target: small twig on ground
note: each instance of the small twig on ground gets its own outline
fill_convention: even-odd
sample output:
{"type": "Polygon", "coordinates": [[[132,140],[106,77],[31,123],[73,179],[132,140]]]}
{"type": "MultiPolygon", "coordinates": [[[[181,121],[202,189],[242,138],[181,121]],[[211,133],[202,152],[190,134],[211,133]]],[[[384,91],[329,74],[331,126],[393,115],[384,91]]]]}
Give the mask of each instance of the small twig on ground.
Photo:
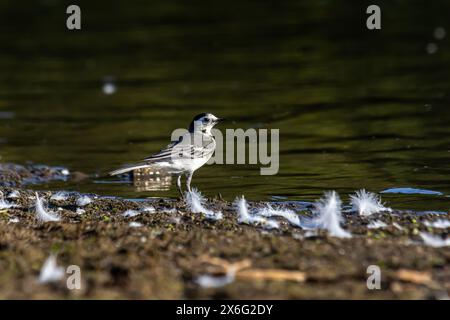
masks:
{"type": "Polygon", "coordinates": [[[413,284],[427,285],[431,284],[433,281],[430,273],[428,272],[424,272],[412,270],[405,269],[401,269],[394,273],[394,277],[398,280],[406,282],[415,283],[413,284]]]}
{"type": "Polygon", "coordinates": [[[294,271],[278,269],[250,269],[246,270],[241,270],[236,273],[236,278],[245,279],[263,280],[278,281],[289,281],[304,282],[306,279],[306,273],[299,271],[294,271]]]}
{"type": "Polygon", "coordinates": [[[202,256],[199,261],[221,268],[224,274],[234,273],[235,277],[244,280],[256,280],[279,281],[289,281],[304,282],[306,279],[306,273],[299,271],[295,271],[280,269],[265,269],[251,268],[252,263],[248,258],[234,263],[217,257],[202,256]]]}

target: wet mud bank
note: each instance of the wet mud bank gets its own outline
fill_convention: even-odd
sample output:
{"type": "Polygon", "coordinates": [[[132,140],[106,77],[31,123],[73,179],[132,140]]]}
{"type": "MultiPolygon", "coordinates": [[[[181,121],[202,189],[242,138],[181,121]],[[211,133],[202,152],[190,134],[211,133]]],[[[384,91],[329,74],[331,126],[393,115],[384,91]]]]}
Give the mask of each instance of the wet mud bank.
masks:
{"type": "MultiPolygon", "coordinates": [[[[209,199],[204,204],[209,209],[222,214],[218,220],[202,213],[194,213],[184,200],[166,199],[153,199],[138,201],[69,192],[35,192],[22,186],[18,177],[15,185],[3,182],[0,190],[0,298],[61,298],[66,299],[89,298],[162,299],[255,299],[306,299],[325,298],[376,299],[380,298],[423,299],[445,299],[450,289],[450,246],[431,247],[420,235],[426,233],[444,239],[448,236],[448,226],[432,224],[438,221],[449,221],[449,214],[418,214],[393,211],[364,216],[345,212],[343,227],[353,236],[349,238],[331,237],[325,230],[308,230],[294,225],[282,217],[271,217],[278,223],[275,229],[262,224],[247,224],[240,221],[235,204],[217,199],[209,199]],[[47,281],[40,281],[44,264],[49,256],[55,256],[58,267],[79,266],[81,273],[81,288],[72,290],[67,288],[68,273],[47,281]],[[380,269],[380,289],[370,290],[367,285],[368,269],[372,264],[380,269]]],[[[310,217],[312,213],[308,204],[301,208],[286,202],[282,208],[295,210],[299,217],[310,217]]],[[[248,202],[251,208],[264,207],[265,203],[248,202]]]]}
{"type": "Polygon", "coordinates": [[[22,165],[11,163],[0,163],[0,187],[13,187],[57,181],[62,181],[73,180],[78,181],[88,178],[86,174],[79,172],[70,172],[66,167],[54,167],[45,165],[29,163],[30,164],[22,165]]]}

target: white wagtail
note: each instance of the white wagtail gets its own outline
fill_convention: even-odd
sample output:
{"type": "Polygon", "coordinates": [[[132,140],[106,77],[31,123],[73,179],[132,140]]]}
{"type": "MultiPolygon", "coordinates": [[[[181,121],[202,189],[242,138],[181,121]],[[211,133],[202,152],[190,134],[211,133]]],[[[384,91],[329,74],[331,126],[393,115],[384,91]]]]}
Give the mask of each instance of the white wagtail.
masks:
{"type": "Polygon", "coordinates": [[[147,168],[158,169],[178,176],[177,181],[177,188],[183,198],[181,186],[181,175],[186,174],[186,186],[188,191],[191,192],[191,181],[194,171],[201,167],[210,159],[214,152],[216,147],[216,142],[210,130],[221,120],[210,113],[203,113],[194,117],[189,127],[188,132],[183,135],[176,141],[172,141],[167,147],[145,159],[140,163],[129,165],[114,171],[110,172],[110,175],[116,175],[132,171],[138,169],[147,168]]]}

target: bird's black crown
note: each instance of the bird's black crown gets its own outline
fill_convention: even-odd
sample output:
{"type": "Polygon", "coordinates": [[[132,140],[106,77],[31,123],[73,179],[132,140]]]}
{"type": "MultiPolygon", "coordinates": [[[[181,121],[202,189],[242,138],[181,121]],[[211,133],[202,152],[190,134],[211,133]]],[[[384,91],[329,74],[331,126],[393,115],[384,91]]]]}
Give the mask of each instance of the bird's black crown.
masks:
{"type": "Polygon", "coordinates": [[[195,121],[197,121],[202,118],[208,115],[208,113],[202,113],[197,115],[193,118],[193,119],[190,124],[189,129],[190,132],[194,132],[194,127],[195,121]]]}

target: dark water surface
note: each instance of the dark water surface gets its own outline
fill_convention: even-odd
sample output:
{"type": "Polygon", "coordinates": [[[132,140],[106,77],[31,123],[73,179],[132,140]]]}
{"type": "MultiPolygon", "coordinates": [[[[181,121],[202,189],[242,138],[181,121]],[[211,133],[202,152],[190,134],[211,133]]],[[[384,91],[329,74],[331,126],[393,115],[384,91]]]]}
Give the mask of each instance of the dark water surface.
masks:
{"type": "MultiPolygon", "coordinates": [[[[225,165],[206,166],[195,174],[193,184],[209,196],[220,193],[229,200],[243,193],[250,200],[313,200],[326,190],[336,189],[345,200],[348,193],[363,187],[376,192],[396,188],[412,188],[441,192],[436,194],[386,193],[382,196],[392,207],[419,210],[448,210],[450,189],[450,40],[449,1],[382,1],[382,31],[368,31],[365,27],[365,4],[351,5],[343,1],[287,1],[277,5],[258,1],[242,3],[191,1],[172,2],[166,1],[98,1],[82,2],[82,31],[70,32],[65,27],[67,2],[49,0],[20,5],[13,1],[0,1],[0,161],[19,163],[32,162],[65,166],[72,170],[100,176],[122,164],[137,161],[165,146],[173,129],[187,126],[194,114],[207,111],[232,120],[218,128],[280,128],[280,170],[277,176],[259,176],[259,166],[225,165]],[[116,91],[108,95],[101,89],[108,82],[114,83],[116,91]]],[[[133,186],[125,183],[105,183],[105,179],[98,177],[79,182],[57,183],[35,186],[39,188],[63,189],[139,198],[150,196],[176,196],[175,187],[168,191],[137,192],[133,186]]]]}

